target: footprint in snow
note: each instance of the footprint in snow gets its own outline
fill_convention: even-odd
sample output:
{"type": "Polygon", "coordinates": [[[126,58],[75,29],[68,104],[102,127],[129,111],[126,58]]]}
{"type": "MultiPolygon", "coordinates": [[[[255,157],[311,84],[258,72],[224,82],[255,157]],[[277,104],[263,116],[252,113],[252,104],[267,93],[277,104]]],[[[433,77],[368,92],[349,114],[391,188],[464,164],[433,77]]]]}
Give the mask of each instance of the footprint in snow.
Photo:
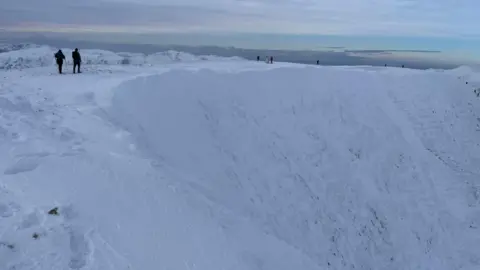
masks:
{"type": "Polygon", "coordinates": [[[90,241],[87,238],[84,233],[74,230],[70,230],[70,245],[71,257],[69,263],[69,267],[76,270],[84,268],[87,265],[88,261],[92,254],[92,249],[90,241]]]}
{"type": "Polygon", "coordinates": [[[21,222],[18,227],[19,230],[23,230],[31,228],[37,226],[41,224],[41,219],[40,214],[36,211],[25,216],[21,222]]]}
{"type": "Polygon", "coordinates": [[[0,217],[4,218],[9,217],[13,215],[13,213],[8,205],[4,204],[5,203],[0,203],[0,217]]]}
{"type": "Polygon", "coordinates": [[[59,140],[65,142],[71,141],[77,138],[78,138],[76,132],[69,128],[65,127],[53,127],[52,130],[53,136],[59,140]]]}
{"type": "Polygon", "coordinates": [[[88,104],[90,103],[94,103],[95,99],[95,94],[92,92],[89,92],[81,94],[75,97],[76,101],[82,104],[84,103],[88,104]]]}
{"type": "Polygon", "coordinates": [[[15,174],[27,172],[35,170],[39,165],[39,158],[37,157],[24,157],[19,159],[16,163],[8,167],[4,172],[5,175],[15,175],[15,174]]]}
{"type": "Polygon", "coordinates": [[[7,218],[13,216],[20,208],[17,204],[13,203],[14,202],[6,203],[0,202],[0,218],[7,218]]]}
{"type": "Polygon", "coordinates": [[[20,206],[14,202],[9,200],[10,195],[11,195],[9,191],[4,187],[0,185],[0,221],[2,218],[6,218],[16,215],[14,214],[20,210],[20,206]]]}
{"type": "Polygon", "coordinates": [[[7,137],[8,133],[9,134],[8,130],[4,128],[1,126],[0,127],[0,138],[3,137],[7,137]]]}
{"type": "Polygon", "coordinates": [[[16,96],[18,97],[15,97],[15,102],[3,97],[0,97],[0,108],[6,111],[14,112],[18,112],[28,114],[32,114],[34,111],[32,107],[30,102],[24,97],[20,96],[16,96]]]}

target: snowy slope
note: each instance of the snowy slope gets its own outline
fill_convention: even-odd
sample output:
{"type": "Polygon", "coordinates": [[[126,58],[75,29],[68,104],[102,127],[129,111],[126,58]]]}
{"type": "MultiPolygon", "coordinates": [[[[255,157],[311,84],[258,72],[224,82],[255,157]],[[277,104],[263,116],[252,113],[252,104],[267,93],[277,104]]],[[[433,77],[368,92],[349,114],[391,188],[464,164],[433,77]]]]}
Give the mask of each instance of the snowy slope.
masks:
{"type": "Polygon", "coordinates": [[[51,68],[3,71],[0,75],[0,182],[0,269],[256,269],[478,269],[480,265],[480,168],[480,102],[462,78],[476,76],[473,72],[459,74],[459,70],[442,72],[387,68],[307,67],[299,65],[257,63],[242,61],[190,61],[167,66],[93,65],[81,75],[50,75],[51,68]],[[59,215],[47,214],[57,206],[59,215]]]}
{"type": "MultiPolygon", "coordinates": [[[[180,62],[190,62],[214,60],[217,61],[240,61],[243,59],[236,57],[225,58],[213,56],[195,56],[187,53],[172,51],[161,52],[149,55],[138,53],[115,53],[110,51],[87,49],[81,51],[83,65],[145,65],[166,64],[180,62]]],[[[21,69],[37,67],[54,66],[55,64],[54,55],[59,49],[46,46],[26,45],[17,49],[9,47],[5,49],[6,52],[0,53],[0,70],[21,69]]],[[[67,65],[72,63],[71,55],[72,49],[68,48],[62,48],[67,60],[67,65]]]]}

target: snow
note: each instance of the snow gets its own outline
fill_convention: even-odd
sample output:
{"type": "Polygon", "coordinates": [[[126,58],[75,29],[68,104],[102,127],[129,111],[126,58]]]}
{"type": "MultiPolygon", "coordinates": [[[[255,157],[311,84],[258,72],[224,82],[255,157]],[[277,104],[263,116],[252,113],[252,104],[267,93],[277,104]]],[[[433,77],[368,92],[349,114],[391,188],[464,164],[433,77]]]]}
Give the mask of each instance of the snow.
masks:
{"type": "MultiPolygon", "coordinates": [[[[465,68],[448,71],[361,67],[323,67],[276,63],[269,64],[230,59],[199,60],[180,54],[165,53],[152,56],[149,65],[93,64],[84,65],[84,74],[54,74],[55,66],[35,64],[33,68],[0,70],[0,269],[276,269],[478,269],[480,264],[480,166],[480,102],[472,89],[480,77],[474,70],[465,68]],[[57,206],[58,215],[48,213],[57,206]]],[[[118,54],[92,50],[89,59],[114,59],[118,54]]],[[[31,49],[16,51],[19,57],[33,59],[31,49]]]]}
{"type": "MultiPolygon", "coordinates": [[[[149,55],[138,53],[130,53],[126,52],[120,53],[115,53],[110,51],[90,49],[80,50],[83,65],[153,65],[183,62],[193,62],[214,60],[217,61],[241,61],[244,59],[237,57],[232,57],[226,58],[214,56],[195,56],[191,54],[180,52],[170,50],[149,55]]],[[[32,44],[24,44],[26,45],[14,47],[5,45],[0,46],[0,70],[20,69],[52,66],[56,65],[54,55],[59,49],[47,46],[40,46],[32,44]],[[3,50],[7,52],[1,53],[3,50]]],[[[70,48],[61,48],[66,57],[66,65],[72,65],[71,52],[74,50],[70,48]]]]}
{"type": "Polygon", "coordinates": [[[11,51],[24,50],[34,48],[38,48],[39,46],[39,45],[27,43],[14,44],[10,44],[0,43],[0,53],[10,52],[11,51]]]}

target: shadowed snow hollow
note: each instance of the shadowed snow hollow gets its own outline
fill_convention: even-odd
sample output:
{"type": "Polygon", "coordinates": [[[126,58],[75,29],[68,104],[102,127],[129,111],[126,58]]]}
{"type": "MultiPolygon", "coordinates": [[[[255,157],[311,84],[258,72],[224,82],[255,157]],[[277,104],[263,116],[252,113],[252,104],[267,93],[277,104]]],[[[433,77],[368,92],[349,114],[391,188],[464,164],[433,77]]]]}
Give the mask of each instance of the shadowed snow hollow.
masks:
{"type": "MultiPolygon", "coordinates": [[[[132,133],[143,153],[172,180],[183,184],[217,211],[226,211],[246,220],[265,234],[273,236],[306,255],[322,269],[478,269],[480,262],[479,219],[480,140],[479,131],[480,107],[471,92],[462,90],[458,78],[435,72],[404,72],[400,74],[334,69],[294,69],[286,68],[259,72],[243,72],[235,74],[221,74],[211,71],[173,71],[165,74],[136,79],[122,84],[116,91],[110,111],[115,121],[132,133]]],[[[227,224],[224,230],[229,231],[234,224],[227,224]]],[[[262,257],[255,259],[261,265],[262,257]]]]}

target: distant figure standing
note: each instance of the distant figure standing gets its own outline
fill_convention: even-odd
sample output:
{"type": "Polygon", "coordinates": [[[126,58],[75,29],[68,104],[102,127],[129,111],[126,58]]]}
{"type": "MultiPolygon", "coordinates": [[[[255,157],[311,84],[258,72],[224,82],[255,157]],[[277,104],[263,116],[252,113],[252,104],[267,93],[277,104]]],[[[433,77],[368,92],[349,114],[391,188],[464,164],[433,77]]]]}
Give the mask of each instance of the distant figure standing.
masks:
{"type": "Polygon", "coordinates": [[[73,63],[73,72],[75,75],[75,70],[77,66],[77,69],[78,73],[81,73],[80,69],[81,59],[80,53],[79,52],[77,47],[72,53],[73,63]]]}
{"type": "Polygon", "coordinates": [[[54,56],[56,60],[56,64],[57,62],[59,74],[62,74],[62,70],[63,62],[65,59],[65,57],[62,51],[59,49],[54,55],[54,56]]]}
{"type": "Polygon", "coordinates": [[[318,61],[317,59],[316,64],[319,65],[319,60],[318,61]]]}
{"type": "Polygon", "coordinates": [[[273,64],[273,56],[270,56],[270,64],[273,64]]]}
{"type": "Polygon", "coordinates": [[[260,56],[257,56],[257,61],[260,61],[260,56]]]}
{"type": "Polygon", "coordinates": [[[404,68],[404,65],[402,65],[402,68],[404,68]]]}

